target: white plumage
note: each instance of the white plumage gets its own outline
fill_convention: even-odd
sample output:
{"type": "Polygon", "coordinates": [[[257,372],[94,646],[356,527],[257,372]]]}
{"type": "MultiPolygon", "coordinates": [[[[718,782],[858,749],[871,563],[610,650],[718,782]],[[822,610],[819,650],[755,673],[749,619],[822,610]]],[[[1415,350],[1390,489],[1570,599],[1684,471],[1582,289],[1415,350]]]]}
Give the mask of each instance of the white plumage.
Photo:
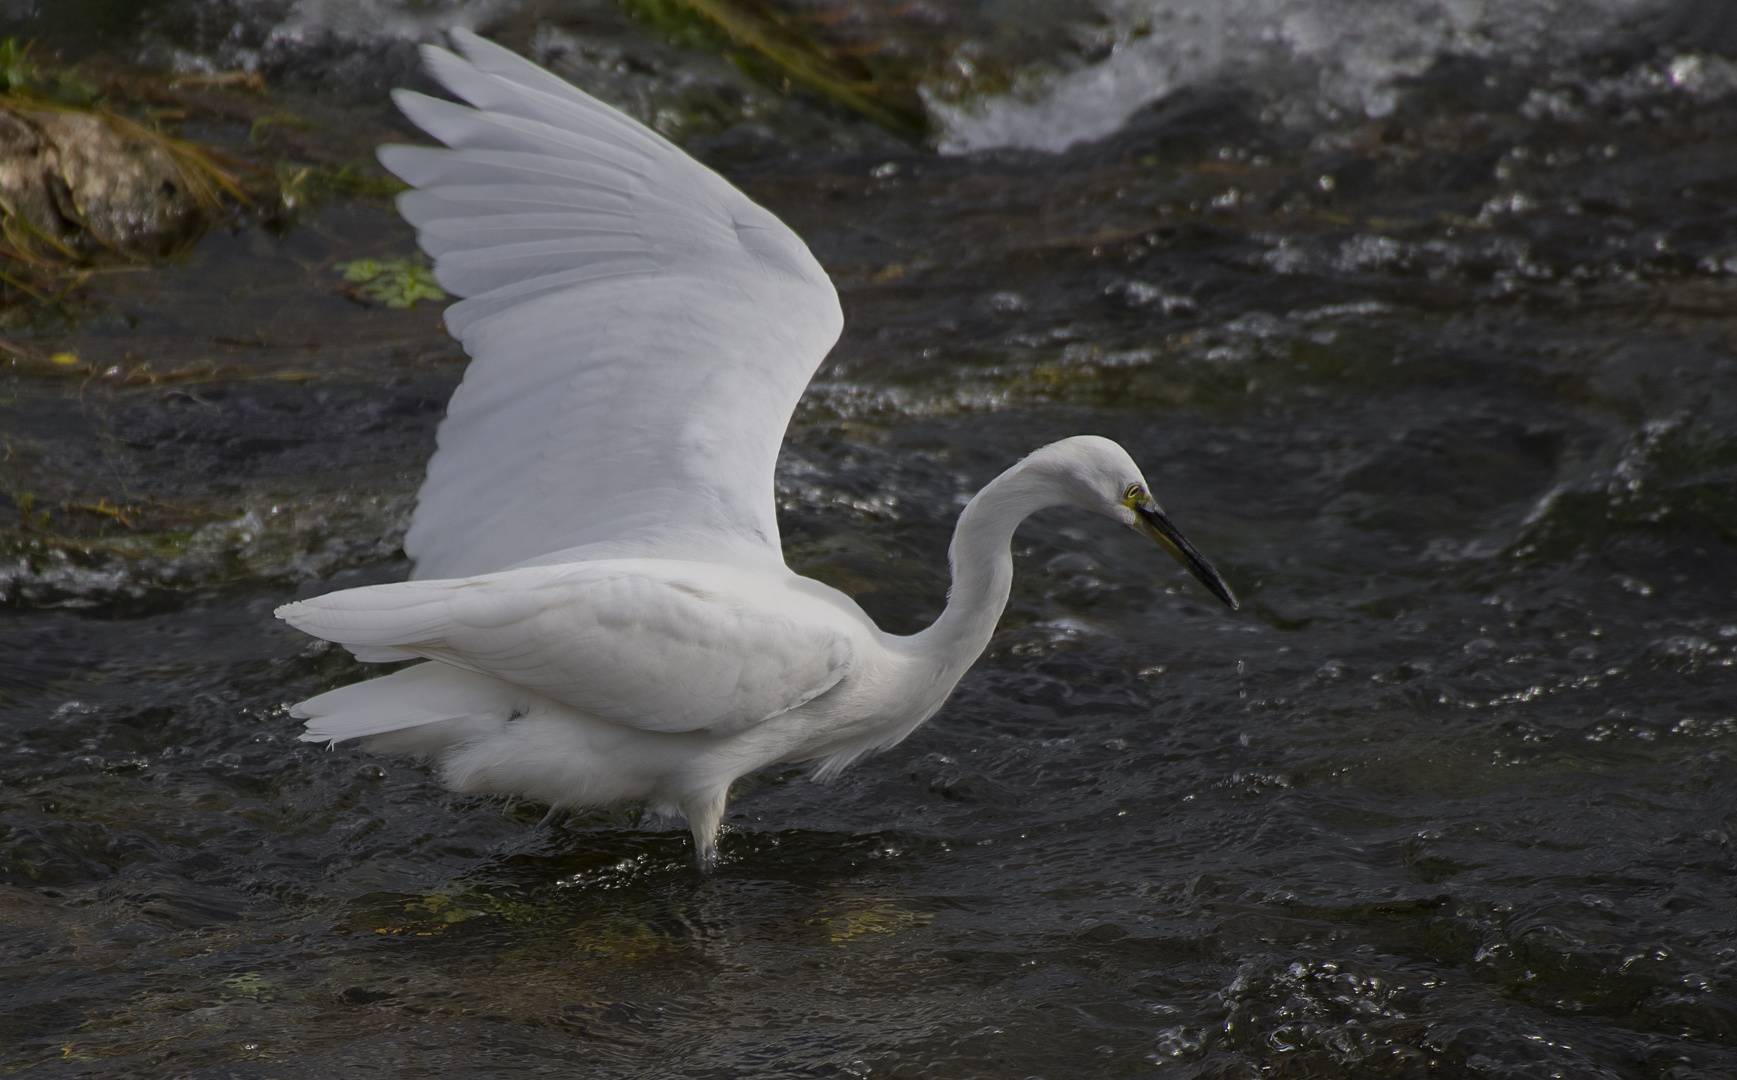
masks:
{"type": "Polygon", "coordinates": [[[816,760],[820,776],[901,740],[937,710],[987,643],[1009,594],[1012,529],[1034,510],[1065,503],[1109,515],[1153,537],[1234,609],[1224,582],[1162,515],[1128,454],[1107,439],[1077,437],[1040,449],[983,489],[962,514],[951,551],[955,579],[945,614],[928,630],[906,638],[882,633],[851,599],[784,566],[775,517],[772,470],[794,404],[843,327],[836,292],[804,244],[772,215],[658,135],[507,50],[458,30],[459,56],[425,47],[429,72],[470,107],[400,90],[393,96],[408,117],[450,149],[387,145],[380,160],[415,189],[398,200],[445,288],[462,297],[445,318],[473,360],[449,407],[404,547],[416,564],[412,581],[337,592],[279,608],[278,616],[373,663],[424,657],[427,662],[300,703],[309,742],[365,738],[370,749],[430,756],[454,789],[526,794],[559,808],[637,800],[689,819],[703,864],[711,861],[729,783],[768,763],[816,760]]]}

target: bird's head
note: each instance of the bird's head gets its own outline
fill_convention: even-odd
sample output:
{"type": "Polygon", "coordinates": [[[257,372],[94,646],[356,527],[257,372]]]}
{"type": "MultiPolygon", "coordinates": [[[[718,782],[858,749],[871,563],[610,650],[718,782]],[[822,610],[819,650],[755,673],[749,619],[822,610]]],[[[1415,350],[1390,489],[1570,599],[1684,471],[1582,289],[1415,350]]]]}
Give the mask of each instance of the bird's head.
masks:
{"type": "Polygon", "coordinates": [[[1126,451],[1114,441],[1096,436],[1078,436],[1047,445],[1026,457],[1023,471],[1058,487],[1067,503],[1110,517],[1155,541],[1233,611],[1240,607],[1233,593],[1207,558],[1184,537],[1155,500],[1141,472],[1126,451]]]}

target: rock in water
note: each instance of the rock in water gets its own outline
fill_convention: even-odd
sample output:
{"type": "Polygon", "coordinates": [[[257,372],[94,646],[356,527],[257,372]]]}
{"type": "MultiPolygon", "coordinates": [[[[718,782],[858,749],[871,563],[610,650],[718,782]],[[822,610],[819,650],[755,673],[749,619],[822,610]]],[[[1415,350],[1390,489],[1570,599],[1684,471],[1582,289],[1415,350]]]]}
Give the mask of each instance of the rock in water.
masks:
{"type": "Polygon", "coordinates": [[[52,109],[0,111],[0,209],[4,210],[7,237],[28,245],[31,234],[83,254],[100,247],[126,249],[171,245],[195,232],[202,213],[201,184],[170,151],[165,140],[124,121],[94,113],[52,109]]]}

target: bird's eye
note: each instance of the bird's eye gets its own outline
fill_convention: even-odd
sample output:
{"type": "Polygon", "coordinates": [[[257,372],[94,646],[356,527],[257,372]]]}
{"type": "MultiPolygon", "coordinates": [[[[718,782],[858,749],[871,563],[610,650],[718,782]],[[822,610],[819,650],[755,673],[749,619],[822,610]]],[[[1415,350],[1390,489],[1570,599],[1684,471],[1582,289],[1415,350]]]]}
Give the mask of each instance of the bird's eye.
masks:
{"type": "Polygon", "coordinates": [[[1143,492],[1139,484],[1130,484],[1126,491],[1124,497],[1126,501],[1137,502],[1141,499],[1143,492]]]}

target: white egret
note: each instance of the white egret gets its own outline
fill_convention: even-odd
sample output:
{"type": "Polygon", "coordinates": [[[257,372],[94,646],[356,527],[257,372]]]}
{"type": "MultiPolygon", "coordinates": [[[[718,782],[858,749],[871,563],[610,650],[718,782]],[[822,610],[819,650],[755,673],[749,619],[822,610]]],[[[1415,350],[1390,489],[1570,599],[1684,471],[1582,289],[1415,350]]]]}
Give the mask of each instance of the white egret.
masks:
{"type": "Polygon", "coordinates": [[[454,790],[522,794],[564,808],[636,801],[689,821],[702,865],[710,865],[730,783],[772,762],[814,761],[825,778],[867,752],[895,745],[936,712],[988,643],[1010,592],[1013,529],[1035,510],[1064,504],[1106,515],[1153,538],[1233,610],[1237,602],[1218,574],[1165,517],[1129,454],[1109,439],[1077,436],[1036,450],[980,491],[960,515],[950,552],[954,580],[943,615],[913,636],[887,635],[845,594],[788,570],[781,553],[772,486],[777,451],[798,397],[843,327],[835,288],[800,239],[767,211],[655,133],[504,48],[457,30],[459,55],[425,47],[427,70],[467,106],[401,90],[394,99],[412,121],[451,149],[386,145],[380,160],[415,189],[398,199],[446,290],[467,298],[448,309],[445,322],[473,359],[450,404],[404,546],[416,569],[411,581],[339,591],[278,608],[279,617],[370,662],[426,661],[298,704],[308,742],[365,738],[368,749],[428,756],[454,790]]]}

